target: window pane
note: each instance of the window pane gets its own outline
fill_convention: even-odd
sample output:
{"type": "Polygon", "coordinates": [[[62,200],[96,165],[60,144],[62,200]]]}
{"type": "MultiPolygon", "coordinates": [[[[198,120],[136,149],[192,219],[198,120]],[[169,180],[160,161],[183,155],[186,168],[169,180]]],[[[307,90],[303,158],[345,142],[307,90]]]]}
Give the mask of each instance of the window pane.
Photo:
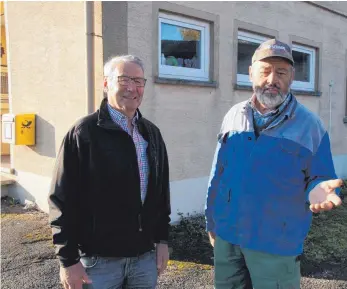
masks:
{"type": "Polygon", "coordinates": [[[310,82],[310,68],[311,70],[310,63],[310,59],[311,55],[306,53],[295,51],[293,49],[292,53],[294,61],[295,73],[295,80],[298,81],[306,82],[310,82]]]}
{"type": "Polygon", "coordinates": [[[201,32],[197,30],[169,24],[165,23],[161,23],[161,65],[184,67],[199,69],[201,68],[201,32]]]}
{"type": "Polygon", "coordinates": [[[237,73],[240,74],[248,75],[249,73],[249,67],[251,64],[252,57],[255,51],[258,47],[259,43],[252,42],[247,40],[238,39],[238,52],[237,69],[237,73]]]}

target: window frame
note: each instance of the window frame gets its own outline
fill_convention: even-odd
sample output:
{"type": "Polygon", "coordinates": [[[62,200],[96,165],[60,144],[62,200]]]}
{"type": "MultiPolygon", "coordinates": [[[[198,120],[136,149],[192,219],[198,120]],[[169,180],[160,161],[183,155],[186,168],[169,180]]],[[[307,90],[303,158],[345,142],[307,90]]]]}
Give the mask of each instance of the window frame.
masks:
{"type": "Polygon", "coordinates": [[[201,81],[210,81],[210,43],[211,39],[210,28],[210,23],[196,20],[186,17],[159,12],[158,19],[158,52],[157,56],[158,62],[158,76],[162,78],[167,78],[188,80],[201,81]],[[163,65],[161,63],[161,24],[163,23],[201,31],[200,32],[201,38],[201,68],[197,69],[184,67],[178,67],[163,65]]]}
{"type": "Polygon", "coordinates": [[[298,81],[294,80],[291,86],[291,89],[295,90],[304,91],[311,91],[309,92],[315,91],[316,87],[316,75],[317,49],[313,47],[311,47],[297,43],[292,43],[292,51],[295,51],[305,53],[310,55],[310,82],[308,82],[298,81]]]}
{"type": "MultiPolygon", "coordinates": [[[[254,43],[260,44],[265,41],[271,39],[271,37],[268,37],[263,35],[259,33],[251,32],[246,31],[242,29],[238,29],[237,38],[237,46],[238,44],[239,39],[248,41],[252,41],[254,43]]],[[[240,51],[237,51],[237,56],[236,54],[237,59],[236,68],[236,81],[237,85],[246,86],[252,86],[252,84],[249,78],[249,74],[242,74],[238,73],[237,69],[238,65],[238,52],[240,51]]]]}

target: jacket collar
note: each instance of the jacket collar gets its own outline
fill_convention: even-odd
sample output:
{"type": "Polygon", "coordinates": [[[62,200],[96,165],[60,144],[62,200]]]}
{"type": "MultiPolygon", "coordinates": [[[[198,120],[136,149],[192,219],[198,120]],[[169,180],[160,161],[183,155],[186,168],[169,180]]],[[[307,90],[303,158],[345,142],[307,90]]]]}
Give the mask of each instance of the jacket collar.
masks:
{"type": "MultiPolygon", "coordinates": [[[[109,113],[107,105],[108,103],[108,101],[106,97],[102,100],[100,107],[98,111],[98,118],[97,125],[104,128],[109,129],[118,130],[122,130],[122,128],[113,121],[109,113]]],[[[139,109],[136,110],[137,118],[137,122],[141,122],[142,120],[142,115],[139,109]]]]}

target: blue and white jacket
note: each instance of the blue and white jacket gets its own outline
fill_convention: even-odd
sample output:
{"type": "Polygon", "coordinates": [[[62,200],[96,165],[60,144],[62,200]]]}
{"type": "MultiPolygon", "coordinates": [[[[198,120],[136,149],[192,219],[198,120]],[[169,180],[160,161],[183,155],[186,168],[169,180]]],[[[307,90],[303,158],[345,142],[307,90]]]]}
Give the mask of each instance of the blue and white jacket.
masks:
{"type": "Polygon", "coordinates": [[[231,108],[225,117],[219,135],[208,188],[205,214],[207,225],[207,231],[212,231],[225,240],[241,247],[273,254],[292,256],[302,254],[304,240],[310,228],[312,214],[309,208],[308,195],[311,189],[322,181],[336,178],[330,147],[329,137],[319,118],[302,105],[292,95],[292,100],[283,111],[256,139],[254,131],[252,109],[250,100],[238,104],[231,108]]]}

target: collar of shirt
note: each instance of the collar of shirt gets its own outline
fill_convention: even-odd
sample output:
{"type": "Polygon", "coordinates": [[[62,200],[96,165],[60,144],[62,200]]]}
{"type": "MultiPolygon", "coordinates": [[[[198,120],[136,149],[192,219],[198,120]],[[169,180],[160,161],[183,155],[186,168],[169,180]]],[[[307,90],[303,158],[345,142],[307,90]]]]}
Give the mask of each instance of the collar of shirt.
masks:
{"type": "Polygon", "coordinates": [[[254,128],[257,136],[258,135],[260,134],[258,133],[267,127],[277,119],[287,107],[290,102],[292,98],[290,93],[288,93],[285,99],[280,106],[276,109],[267,113],[263,114],[261,114],[255,106],[255,95],[253,95],[250,104],[251,108],[252,106],[253,116],[254,128]]]}
{"type": "MultiPolygon", "coordinates": [[[[111,118],[115,123],[121,126],[122,123],[125,122],[127,123],[128,119],[129,118],[117,110],[112,107],[108,102],[107,104],[108,110],[111,118]]],[[[134,116],[131,121],[132,125],[135,126],[138,119],[138,113],[137,110],[134,116]]]]}

